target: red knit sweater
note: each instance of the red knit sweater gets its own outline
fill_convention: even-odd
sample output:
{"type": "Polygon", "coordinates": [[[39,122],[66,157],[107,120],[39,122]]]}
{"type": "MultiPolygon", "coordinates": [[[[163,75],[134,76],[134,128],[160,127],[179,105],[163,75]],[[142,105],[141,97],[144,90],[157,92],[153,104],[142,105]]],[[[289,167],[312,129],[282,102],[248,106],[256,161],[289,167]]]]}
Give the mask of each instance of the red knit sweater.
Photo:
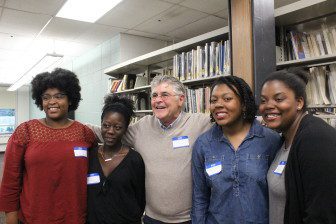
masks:
{"type": "Polygon", "coordinates": [[[78,224],[85,223],[86,215],[86,189],[87,157],[85,157],[85,150],[93,144],[95,137],[91,130],[82,124],[76,121],[68,127],[63,129],[53,129],[46,126],[37,120],[31,120],[20,125],[15,131],[9,140],[7,146],[5,156],[3,177],[0,190],[0,210],[5,212],[18,211],[20,220],[25,223],[55,223],[78,224]],[[74,149],[80,150],[75,153],[74,149]]]}

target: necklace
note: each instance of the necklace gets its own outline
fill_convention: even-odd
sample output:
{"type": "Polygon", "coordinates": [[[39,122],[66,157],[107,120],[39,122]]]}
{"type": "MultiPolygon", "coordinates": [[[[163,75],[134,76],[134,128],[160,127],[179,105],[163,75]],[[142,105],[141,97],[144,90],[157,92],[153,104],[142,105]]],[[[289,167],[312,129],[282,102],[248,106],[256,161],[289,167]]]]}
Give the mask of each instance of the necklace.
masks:
{"type": "Polygon", "coordinates": [[[102,146],[98,151],[105,162],[107,162],[112,161],[114,157],[122,156],[126,154],[124,153],[120,153],[119,155],[119,152],[121,152],[123,148],[123,143],[120,148],[116,153],[117,154],[115,154],[108,158],[105,157],[104,153],[104,149],[102,146]]]}

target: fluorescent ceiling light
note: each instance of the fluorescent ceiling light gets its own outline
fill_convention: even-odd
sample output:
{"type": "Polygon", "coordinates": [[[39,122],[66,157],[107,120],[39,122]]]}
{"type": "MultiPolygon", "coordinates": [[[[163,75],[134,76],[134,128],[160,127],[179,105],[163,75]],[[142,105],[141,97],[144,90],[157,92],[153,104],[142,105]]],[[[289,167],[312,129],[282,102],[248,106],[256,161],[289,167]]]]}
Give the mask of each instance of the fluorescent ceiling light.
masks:
{"type": "Polygon", "coordinates": [[[22,86],[29,83],[32,79],[33,77],[42,72],[45,72],[58,62],[63,56],[64,55],[52,54],[47,54],[44,56],[26,72],[12,85],[6,90],[9,91],[14,91],[21,87],[22,86]]]}
{"type": "Polygon", "coordinates": [[[123,0],[68,0],[63,6],[57,14],[56,17],[60,17],[70,19],[76,20],[93,23],[96,21],[118,4],[123,0]]]}

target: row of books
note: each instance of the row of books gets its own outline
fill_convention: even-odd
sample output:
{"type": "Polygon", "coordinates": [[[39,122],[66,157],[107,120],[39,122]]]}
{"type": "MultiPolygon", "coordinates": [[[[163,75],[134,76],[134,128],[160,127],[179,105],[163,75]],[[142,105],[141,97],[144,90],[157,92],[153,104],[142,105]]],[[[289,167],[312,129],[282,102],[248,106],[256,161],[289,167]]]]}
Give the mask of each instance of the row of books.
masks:
{"type": "Polygon", "coordinates": [[[148,85],[148,78],[142,74],[125,74],[122,79],[117,80],[113,79],[111,79],[110,78],[108,90],[109,89],[111,93],[120,92],[126,90],[137,88],[148,85]]]}
{"type": "Polygon", "coordinates": [[[214,76],[219,75],[230,74],[230,46],[229,41],[221,41],[217,42],[206,43],[205,46],[197,46],[197,48],[187,52],[183,52],[174,56],[173,61],[173,76],[177,78],[182,81],[214,76]]]}
{"type": "Polygon", "coordinates": [[[329,27],[325,24],[321,24],[321,29],[312,31],[302,32],[297,31],[293,30],[286,31],[284,38],[284,56],[283,61],[291,60],[295,60],[328,55],[336,54],[336,27],[329,27]]]}
{"type": "Polygon", "coordinates": [[[200,88],[194,89],[187,88],[186,93],[186,106],[185,108],[186,112],[193,113],[210,113],[210,87],[204,87],[200,88]]]}
{"type": "Polygon", "coordinates": [[[313,67],[309,68],[310,75],[310,79],[307,85],[306,89],[308,105],[325,105],[336,104],[336,64],[331,64],[326,66],[313,67]]]}

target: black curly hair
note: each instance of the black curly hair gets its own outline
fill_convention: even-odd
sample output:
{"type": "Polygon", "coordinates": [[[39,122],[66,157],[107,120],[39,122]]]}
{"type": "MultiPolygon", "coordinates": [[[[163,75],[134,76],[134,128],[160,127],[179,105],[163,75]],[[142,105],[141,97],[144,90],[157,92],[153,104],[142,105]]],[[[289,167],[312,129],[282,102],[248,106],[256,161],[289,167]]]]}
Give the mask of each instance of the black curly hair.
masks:
{"type": "Polygon", "coordinates": [[[302,97],[304,101],[304,104],[302,110],[305,111],[307,110],[306,105],[307,100],[306,91],[306,86],[309,80],[309,78],[308,71],[305,71],[304,68],[298,67],[292,67],[287,69],[277,71],[272,73],[263,81],[262,86],[263,87],[265,83],[269,82],[270,81],[278,81],[282,82],[290,89],[294,92],[295,98],[299,98],[302,97]]]}
{"type": "Polygon", "coordinates": [[[68,70],[60,68],[57,68],[51,72],[44,72],[37,75],[34,78],[31,82],[32,88],[32,98],[37,106],[38,106],[40,110],[43,110],[42,101],[41,95],[49,88],[56,88],[66,94],[70,103],[68,111],[73,111],[77,109],[81,98],[79,81],[76,75],[72,72],[68,70]]]}
{"type": "MultiPolygon", "coordinates": [[[[251,89],[247,83],[242,79],[236,76],[223,76],[225,77],[220,77],[215,80],[211,87],[210,94],[211,96],[213,91],[213,89],[218,85],[226,84],[239,98],[242,105],[245,109],[243,117],[244,120],[250,123],[252,123],[255,118],[257,111],[257,107],[255,101],[255,99],[251,89]]],[[[214,121],[214,120],[211,114],[211,120],[214,121]]]]}
{"type": "Polygon", "coordinates": [[[111,112],[115,112],[119,113],[124,116],[126,123],[126,127],[128,127],[128,126],[131,121],[132,117],[134,117],[135,113],[134,112],[135,109],[133,100],[130,99],[125,97],[119,97],[118,95],[112,94],[108,94],[110,95],[105,96],[103,109],[102,110],[101,120],[102,122],[104,117],[107,113],[111,112]]]}

